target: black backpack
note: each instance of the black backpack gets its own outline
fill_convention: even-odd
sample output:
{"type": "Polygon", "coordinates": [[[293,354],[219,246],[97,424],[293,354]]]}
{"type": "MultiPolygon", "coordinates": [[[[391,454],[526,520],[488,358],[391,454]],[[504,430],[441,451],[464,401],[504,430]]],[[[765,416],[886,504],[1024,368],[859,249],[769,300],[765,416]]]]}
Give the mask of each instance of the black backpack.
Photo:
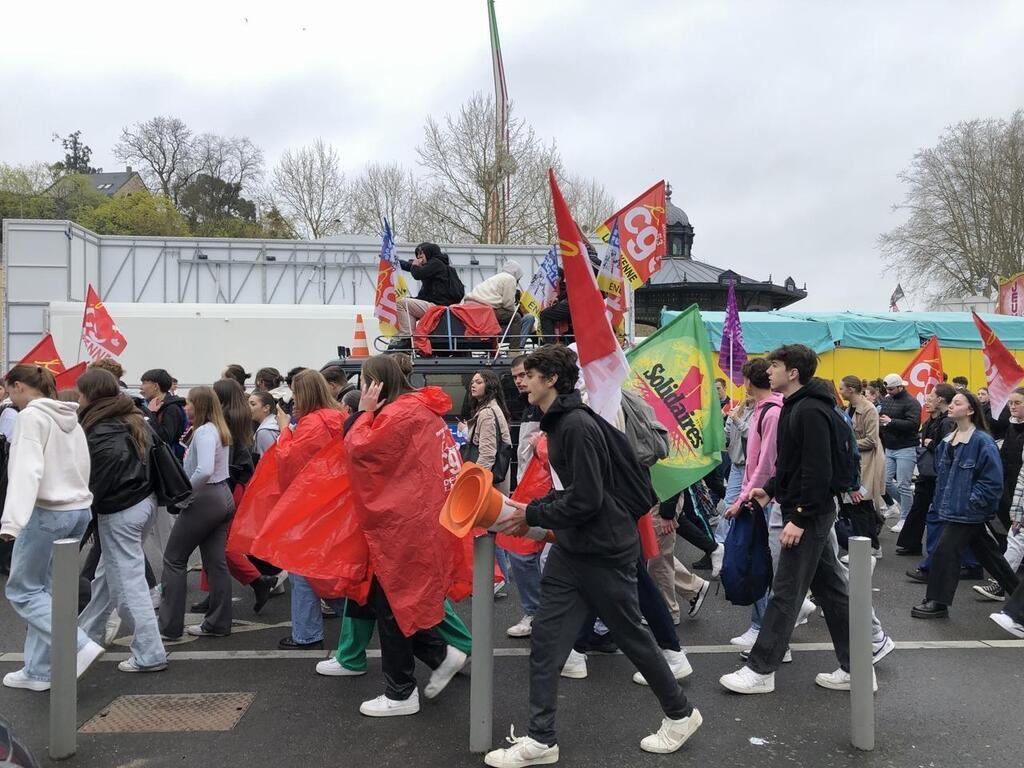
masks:
{"type": "Polygon", "coordinates": [[[829,412],[830,416],[830,435],[832,474],[830,482],[830,489],[833,494],[837,495],[859,489],[860,485],[860,454],[855,435],[851,425],[837,408],[830,408],[829,412]]]}
{"type": "Polygon", "coordinates": [[[652,507],[658,503],[658,498],[653,488],[648,469],[641,465],[627,437],[597,413],[588,408],[587,412],[599,425],[607,443],[614,467],[609,483],[611,494],[637,521],[650,511],[652,507]]]}

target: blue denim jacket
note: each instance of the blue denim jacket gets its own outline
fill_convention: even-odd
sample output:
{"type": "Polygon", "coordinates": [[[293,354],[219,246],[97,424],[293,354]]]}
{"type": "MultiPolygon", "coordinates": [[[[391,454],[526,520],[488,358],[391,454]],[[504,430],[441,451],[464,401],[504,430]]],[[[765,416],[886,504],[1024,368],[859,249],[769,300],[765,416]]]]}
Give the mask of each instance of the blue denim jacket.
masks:
{"type": "Polygon", "coordinates": [[[1002,464],[995,441],[988,433],[976,430],[968,441],[957,448],[955,459],[951,442],[955,431],[943,439],[936,451],[935,462],[937,475],[935,495],[932,506],[941,521],[964,523],[984,523],[995,517],[1003,489],[1002,464]]]}

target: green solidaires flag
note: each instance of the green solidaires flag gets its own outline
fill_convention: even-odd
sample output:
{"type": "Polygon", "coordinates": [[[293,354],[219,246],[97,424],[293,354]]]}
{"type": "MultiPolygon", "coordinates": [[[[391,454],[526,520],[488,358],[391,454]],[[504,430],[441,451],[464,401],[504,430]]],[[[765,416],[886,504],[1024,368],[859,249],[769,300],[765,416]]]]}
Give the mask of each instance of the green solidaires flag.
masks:
{"type": "Polygon", "coordinates": [[[622,387],[638,395],[652,407],[659,421],[667,428],[671,445],[669,456],[650,468],[653,484],[660,499],[665,500],[706,476],[720,463],[725,444],[723,417],[714,384],[712,356],[706,329],[696,303],[626,354],[631,373],[622,387]]]}

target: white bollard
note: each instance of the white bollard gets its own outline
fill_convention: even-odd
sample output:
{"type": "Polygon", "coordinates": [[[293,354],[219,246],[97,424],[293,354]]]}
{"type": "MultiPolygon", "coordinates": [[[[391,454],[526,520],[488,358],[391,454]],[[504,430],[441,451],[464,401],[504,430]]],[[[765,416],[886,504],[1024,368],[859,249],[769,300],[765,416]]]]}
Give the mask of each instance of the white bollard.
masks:
{"type": "Polygon", "coordinates": [[[52,613],[49,754],[52,759],[58,760],[70,757],[76,753],[77,707],[77,637],[79,553],[80,542],[76,539],[62,539],[54,543],[52,553],[52,613]]]}
{"type": "Polygon", "coordinates": [[[848,549],[849,557],[849,607],[851,687],[850,696],[851,726],[851,743],[855,748],[866,751],[874,750],[875,743],[875,728],[873,690],[874,675],[872,661],[872,624],[871,543],[869,537],[849,537],[848,549]]]}
{"type": "Polygon", "coordinates": [[[476,538],[474,542],[473,591],[471,623],[472,642],[470,708],[470,750],[474,753],[483,753],[491,750],[493,731],[493,656],[495,535],[489,533],[476,538]]]}

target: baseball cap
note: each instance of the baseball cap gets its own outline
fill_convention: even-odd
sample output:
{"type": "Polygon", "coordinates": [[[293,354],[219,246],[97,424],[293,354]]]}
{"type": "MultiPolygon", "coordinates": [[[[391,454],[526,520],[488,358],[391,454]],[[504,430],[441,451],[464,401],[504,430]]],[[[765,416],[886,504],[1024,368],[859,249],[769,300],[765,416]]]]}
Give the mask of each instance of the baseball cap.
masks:
{"type": "Polygon", "coordinates": [[[898,374],[892,373],[885,376],[883,380],[884,385],[888,388],[893,387],[907,386],[909,384],[898,374]]]}

